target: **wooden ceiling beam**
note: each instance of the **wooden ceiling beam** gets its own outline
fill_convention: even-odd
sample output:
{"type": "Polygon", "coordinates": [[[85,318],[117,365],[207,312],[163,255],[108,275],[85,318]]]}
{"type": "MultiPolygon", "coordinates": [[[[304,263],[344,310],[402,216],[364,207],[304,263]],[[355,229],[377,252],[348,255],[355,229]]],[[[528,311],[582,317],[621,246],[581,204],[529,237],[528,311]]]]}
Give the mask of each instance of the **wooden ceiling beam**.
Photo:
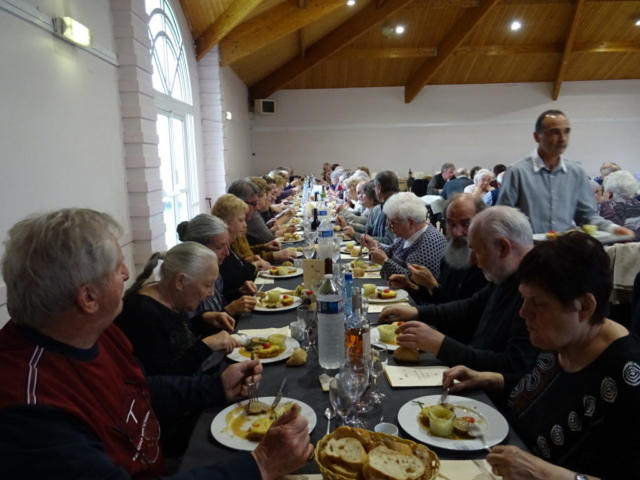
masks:
{"type": "MultiPolygon", "coordinates": [[[[407,9],[422,9],[445,8],[468,8],[478,6],[480,0],[417,0],[407,7],[407,9]]],[[[522,6],[559,5],[573,5],[576,0],[500,0],[498,6],[522,6]]],[[[586,0],[587,3],[613,3],[621,1],[640,1],[640,0],[586,0]]]]}
{"type": "MultiPolygon", "coordinates": [[[[549,44],[497,45],[473,46],[461,46],[454,52],[453,56],[501,56],[531,54],[558,54],[563,53],[564,47],[562,43],[553,43],[549,44]]],[[[343,49],[330,57],[330,59],[403,59],[437,57],[437,47],[433,47],[365,49],[343,49]]],[[[573,44],[572,53],[604,53],[627,52],[640,52],[640,42],[585,42],[573,44]]]]}
{"type": "Polygon", "coordinates": [[[203,57],[230,32],[256,7],[260,4],[262,0],[235,0],[214,22],[199,38],[195,40],[197,61],[203,57]]]}
{"type": "Polygon", "coordinates": [[[564,76],[567,68],[569,59],[577,32],[578,27],[584,7],[585,0],[577,0],[573,9],[571,21],[564,45],[564,49],[561,60],[554,82],[553,87],[552,98],[555,102],[558,98],[564,76]]]}
{"type": "Polygon", "coordinates": [[[447,34],[438,46],[438,56],[436,57],[427,59],[414,75],[410,78],[405,87],[405,103],[410,103],[463,42],[468,36],[476,25],[477,26],[499,0],[482,0],[481,5],[467,11],[447,34]]]}
{"type": "Polygon", "coordinates": [[[235,62],[268,45],[285,36],[295,32],[316,21],[340,7],[347,8],[345,0],[308,0],[305,8],[301,8],[298,0],[289,0],[266,12],[238,26],[221,41],[220,46],[221,66],[226,66],[235,62]]]}
{"type": "Polygon", "coordinates": [[[406,6],[413,0],[387,0],[379,9],[374,1],[307,49],[305,57],[296,57],[272,73],[252,87],[249,92],[252,99],[267,98],[289,82],[341,49],[381,22],[389,16],[406,6]]]}

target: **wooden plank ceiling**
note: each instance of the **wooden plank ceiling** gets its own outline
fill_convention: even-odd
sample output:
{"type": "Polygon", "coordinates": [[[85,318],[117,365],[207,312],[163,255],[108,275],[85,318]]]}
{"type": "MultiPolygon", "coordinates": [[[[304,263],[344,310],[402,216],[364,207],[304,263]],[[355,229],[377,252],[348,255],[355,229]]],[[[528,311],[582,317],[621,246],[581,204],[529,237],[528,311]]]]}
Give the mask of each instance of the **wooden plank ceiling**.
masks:
{"type": "Polygon", "coordinates": [[[180,0],[188,19],[199,59],[215,44],[219,44],[222,65],[229,65],[249,87],[252,98],[265,98],[281,89],[299,89],[404,86],[407,104],[427,85],[535,82],[553,82],[550,94],[555,100],[560,95],[562,82],[613,79],[640,79],[640,27],[635,24],[640,18],[640,0],[355,0],[355,5],[349,7],[346,0],[180,0]],[[383,25],[404,26],[404,34],[385,36],[381,32],[383,25]],[[518,31],[511,31],[510,24],[517,20],[523,25],[518,31]]]}

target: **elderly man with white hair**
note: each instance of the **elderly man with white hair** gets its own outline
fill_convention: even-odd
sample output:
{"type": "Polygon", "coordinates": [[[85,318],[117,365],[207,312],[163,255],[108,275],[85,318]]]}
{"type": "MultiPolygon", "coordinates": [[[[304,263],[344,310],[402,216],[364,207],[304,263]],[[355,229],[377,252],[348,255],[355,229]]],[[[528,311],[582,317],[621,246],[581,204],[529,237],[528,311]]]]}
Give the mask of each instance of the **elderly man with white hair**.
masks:
{"type": "MultiPolygon", "coordinates": [[[[161,431],[160,427],[191,412],[235,402],[247,396],[249,380],[260,382],[262,367],[258,360],[233,364],[220,374],[195,376],[147,376],[133,355],[132,346],[124,335],[112,322],[122,308],[123,287],[129,276],[118,241],[122,230],[109,215],[86,209],[66,209],[21,220],[10,229],[2,262],[2,275],[7,287],[7,305],[11,320],[0,331],[0,460],[3,480],[44,478],[51,480],[75,478],[146,479],[162,477],[165,473],[161,431]]],[[[183,472],[170,478],[273,480],[304,465],[313,451],[309,439],[307,422],[295,405],[292,413],[281,416],[253,452],[242,453],[219,463],[183,472]]]]}
{"type": "Polygon", "coordinates": [[[638,193],[639,186],[638,182],[632,174],[626,171],[614,171],[606,176],[603,181],[603,202],[598,205],[599,209],[599,214],[604,218],[613,222],[618,225],[623,226],[631,230],[635,233],[635,240],[640,242],[640,202],[635,198],[638,193]]]}
{"type": "Polygon", "coordinates": [[[387,218],[387,225],[397,237],[391,246],[385,246],[372,240],[367,244],[371,249],[371,260],[382,265],[381,276],[387,280],[392,274],[411,275],[408,265],[421,265],[426,267],[439,279],[440,267],[440,262],[446,247],[446,241],[443,235],[426,221],[427,210],[424,202],[412,192],[400,192],[390,197],[384,205],[383,211],[387,218]]]}
{"type": "Polygon", "coordinates": [[[490,283],[471,298],[443,304],[414,307],[395,306],[384,309],[380,316],[380,322],[401,321],[405,323],[399,327],[398,345],[434,353],[445,365],[464,365],[470,368],[502,373],[517,372],[527,367],[537,354],[531,343],[524,323],[518,313],[522,304],[515,273],[522,259],[533,247],[531,226],[527,218],[520,212],[509,207],[492,207],[480,213],[473,218],[469,232],[469,243],[472,263],[477,264],[490,283]]]}

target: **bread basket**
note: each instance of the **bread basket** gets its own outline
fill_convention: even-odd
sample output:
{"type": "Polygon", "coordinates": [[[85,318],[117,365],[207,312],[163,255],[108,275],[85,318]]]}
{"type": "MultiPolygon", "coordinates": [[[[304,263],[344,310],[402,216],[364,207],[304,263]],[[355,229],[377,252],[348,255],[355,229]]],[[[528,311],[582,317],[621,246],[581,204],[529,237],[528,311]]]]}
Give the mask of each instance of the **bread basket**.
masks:
{"type": "MultiPolygon", "coordinates": [[[[324,480],[355,480],[353,479],[336,473],[328,469],[320,462],[319,455],[323,450],[331,438],[333,438],[335,432],[324,436],[316,445],[314,452],[314,458],[324,480]]],[[[404,444],[410,446],[419,444],[410,440],[402,439],[398,437],[382,433],[353,428],[354,436],[358,437],[360,432],[367,434],[373,442],[381,442],[390,441],[404,444]]],[[[431,471],[431,476],[425,475],[418,480],[434,480],[438,475],[440,467],[440,462],[435,452],[422,445],[429,452],[431,471]]]]}

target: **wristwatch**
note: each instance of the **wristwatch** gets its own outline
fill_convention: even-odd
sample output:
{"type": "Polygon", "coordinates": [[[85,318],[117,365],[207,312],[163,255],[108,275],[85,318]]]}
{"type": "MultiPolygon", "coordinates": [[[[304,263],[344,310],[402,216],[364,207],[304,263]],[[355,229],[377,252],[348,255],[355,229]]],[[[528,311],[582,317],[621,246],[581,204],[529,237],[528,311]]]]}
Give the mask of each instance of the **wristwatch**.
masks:
{"type": "Polygon", "coordinates": [[[575,480],[589,480],[587,476],[583,474],[577,473],[576,472],[575,480]]]}

